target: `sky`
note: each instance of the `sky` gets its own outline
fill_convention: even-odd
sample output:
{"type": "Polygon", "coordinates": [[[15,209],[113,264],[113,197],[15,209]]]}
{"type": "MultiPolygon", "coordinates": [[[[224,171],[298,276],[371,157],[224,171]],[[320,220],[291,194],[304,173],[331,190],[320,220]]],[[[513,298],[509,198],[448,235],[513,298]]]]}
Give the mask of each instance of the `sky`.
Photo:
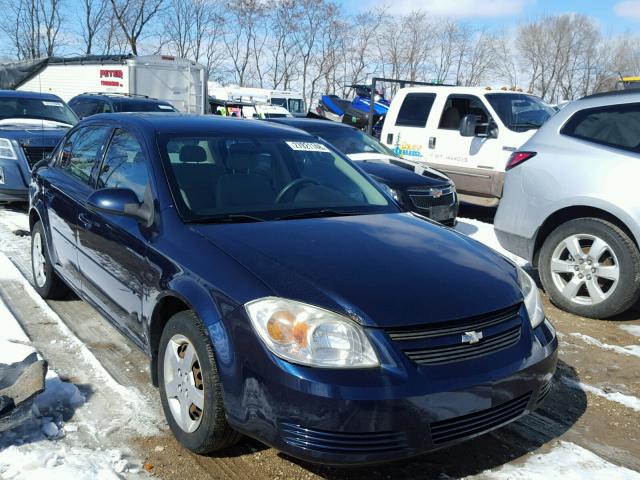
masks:
{"type": "Polygon", "coordinates": [[[421,9],[435,16],[457,18],[491,28],[504,28],[512,26],[519,21],[525,21],[542,15],[568,13],[581,13],[595,18],[601,23],[603,32],[618,33],[637,30],[640,26],[640,0],[337,0],[348,11],[354,13],[364,11],[377,5],[388,5],[393,13],[408,13],[414,10],[421,9]]]}

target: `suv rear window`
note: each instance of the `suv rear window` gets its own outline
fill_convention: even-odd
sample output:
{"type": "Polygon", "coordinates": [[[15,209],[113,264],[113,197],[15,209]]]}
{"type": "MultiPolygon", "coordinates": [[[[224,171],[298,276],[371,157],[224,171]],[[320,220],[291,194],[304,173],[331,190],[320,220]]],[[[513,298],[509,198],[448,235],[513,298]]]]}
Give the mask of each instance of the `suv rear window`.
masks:
{"type": "Polygon", "coordinates": [[[428,117],[435,99],[435,94],[421,93],[408,93],[402,104],[395,124],[396,126],[417,127],[425,127],[427,122],[428,117]]]}
{"type": "Polygon", "coordinates": [[[575,113],[561,130],[562,134],[595,143],[634,152],[640,153],[640,140],[638,136],[640,129],[640,103],[631,103],[584,109],[575,113]]]}

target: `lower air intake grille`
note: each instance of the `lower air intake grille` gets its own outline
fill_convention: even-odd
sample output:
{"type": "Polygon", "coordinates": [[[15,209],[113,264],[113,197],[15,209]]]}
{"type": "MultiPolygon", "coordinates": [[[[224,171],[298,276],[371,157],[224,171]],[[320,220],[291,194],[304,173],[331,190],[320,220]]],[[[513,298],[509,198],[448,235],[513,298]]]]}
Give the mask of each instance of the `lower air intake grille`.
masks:
{"type": "Polygon", "coordinates": [[[552,385],[552,379],[542,386],[540,390],[538,395],[537,402],[539,404],[543,402],[548,395],[551,389],[552,385]]]}
{"type": "Polygon", "coordinates": [[[470,414],[442,421],[435,422],[430,425],[433,445],[442,444],[483,433],[515,419],[523,414],[531,396],[531,392],[497,406],[470,414]]]}
{"type": "Polygon", "coordinates": [[[406,435],[401,432],[355,433],[330,432],[306,428],[294,424],[282,423],[281,428],[283,440],[292,446],[309,450],[333,453],[356,454],[361,453],[382,452],[407,449],[407,443],[406,435]]]}

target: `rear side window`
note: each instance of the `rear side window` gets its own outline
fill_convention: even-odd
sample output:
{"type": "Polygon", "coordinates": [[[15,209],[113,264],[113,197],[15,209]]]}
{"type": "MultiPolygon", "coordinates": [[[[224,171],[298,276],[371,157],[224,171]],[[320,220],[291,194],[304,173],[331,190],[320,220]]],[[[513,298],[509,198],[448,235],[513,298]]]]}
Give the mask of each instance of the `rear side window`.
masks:
{"type": "Polygon", "coordinates": [[[406,96],[402,104],[395,124],[396,126],[415,127],[425,127],[427,122],[428,117],[435,99],[435,94],[423,93],[409,93],[406,96]]]}
{"type": "Polygon", "coordinates": [[[148,182],[149,177],[147,164],[141,145],[132,134],[118,128],[114,134],[107,150],[98,178],[98,188],[128,188],[135,192],[140,202],[144,201],[144,195],[148,182]]]}
{"type": "Polygon", "coordinates": [[[640,103],[614,105],[585,109],[574,114],[561,130],[562,134],[595,143],[634,152],[640,154],[640,138],[637,134],[640,130],[640,103]]]}
{"type": "Polygon", "coordinates": [[[91,184],[91,173],[96,162],[100,156],[109,128],[104,126],[97,126],[80,128],[74,132],[66,139],[63,147],[61,156],[57,164],[58,167],[64,170],[74,177],[89,185],[91,184]]]}

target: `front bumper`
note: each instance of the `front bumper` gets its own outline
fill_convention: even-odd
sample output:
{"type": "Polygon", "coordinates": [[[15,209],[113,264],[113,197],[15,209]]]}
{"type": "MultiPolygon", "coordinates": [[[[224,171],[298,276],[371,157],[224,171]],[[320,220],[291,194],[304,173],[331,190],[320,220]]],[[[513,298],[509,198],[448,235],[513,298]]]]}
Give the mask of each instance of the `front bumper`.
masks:
{"type": "Polygon", "coordinates": [[[29,177],[29,172],[27,168],[23,166],[21,160],[10,160],[0,159],[0,201],[5,202],[28,201],[28,185],[27,180],[29,177]]]}
{"type": "Polygon", "coordinates": [[[470,361],[456,362],[438,366],[419,366],[397,351],[384,332],[377,329],[368,333],[381,357],[382,368],[344,371],[317,369],[290,364],[270,355],[248,330],[234,340],[236,352],[260,352],[268,357],[259,363],[249,362],[229,369],[221,367],[228,420],[234,428],[299,459],[326,464],[354,465],[392,461],[432,451],[476,436],[511,422],[535,409],[547,394],[557,364],[557,339],[552,326],[546,322],[534,330],[527,325],[518,344],[503,351],[470,361]]]}

